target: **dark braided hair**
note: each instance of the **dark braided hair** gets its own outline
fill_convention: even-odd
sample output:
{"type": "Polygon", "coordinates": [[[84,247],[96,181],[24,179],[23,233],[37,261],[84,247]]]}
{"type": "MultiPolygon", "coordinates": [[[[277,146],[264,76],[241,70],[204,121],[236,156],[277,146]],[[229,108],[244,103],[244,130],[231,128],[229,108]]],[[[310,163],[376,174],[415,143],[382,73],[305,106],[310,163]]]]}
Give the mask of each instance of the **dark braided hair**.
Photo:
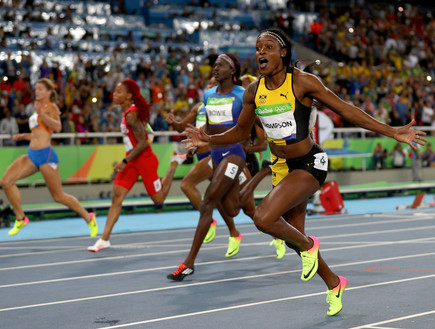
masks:
{"type": "Polygon", "coordinates": [[[132,98],[133,102],[138,109],[138,113],[140,121],[148,122],[149,120],[149,105],[140,93],[140,89],[138,85],[134,80],[129,79],[121,81],[121,85],[122,83],[132,95],[132,98]]]}

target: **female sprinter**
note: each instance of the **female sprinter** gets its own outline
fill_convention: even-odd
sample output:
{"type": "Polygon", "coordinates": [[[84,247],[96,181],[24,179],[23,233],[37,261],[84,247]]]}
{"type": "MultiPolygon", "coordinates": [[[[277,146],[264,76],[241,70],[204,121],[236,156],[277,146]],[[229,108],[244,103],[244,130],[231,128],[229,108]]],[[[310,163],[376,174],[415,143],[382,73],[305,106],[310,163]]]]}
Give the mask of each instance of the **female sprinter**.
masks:
{"type": "MultiPolygon", "coordinates": [[[[187,174],[183,179],[181,183],[181,188],[184,193],[189,199],[195,209],[200,210],[201,203],[202,199],[200,191],[195,187],[201,182],[211,178],[213,174],[213,169],[211,165],[210,146],[201,147],[193,150],[197,157],[198,162],[187,174]]],[[[181,122],[177,121],[172,110],[166,117],[166,121],[174,127],[180,133],[184,131],[188,124],[195,123],[196,127],[199,128],[206,123],[205,105],[201,102],[193,107],[187,115],[181,122]]],[[[228,216],[222,208],[219,201],[216,205],[230,232],[228,251],[227,249],[226,257],[233,257],[238,253],[240,244],[236,239],[240,234],[235,225],[232,217],[228,216]]],[[[210,243],[214,238],[216,232],[217,220],[213,218],[208,231],[204,239],[203,243],[210,243]]],[[[218,84],[213,76],[208,82],[207,89],[214,87],[218,84]]]]}
{"type": "Polygon", "coordinates": [[[14,227],[9,231],[8,235],[14,235],[18,233],[20,229],[28,224],[29,220],[25,215],[21,205],[21,196],[15,182],[21,179],[29,176],[35,173],[39,170],[43,176],[46,184],[55,202],[61,203],[68,207],[84,218],[89,227],[91,237],[95,237],[98,232],[97,224],[94,213],[88,213],[82,206],[74,196],[64,193],[58,167],[59,162],[56,152],[51,146],[51,135],[55,132],[60,132],[61,128],[60,112],[56,104],[57,97],[56,88],[51,80],[43,78],[36,83],[35,90],[35,102],[34,104],[35,112],[29,119],[29,125],[32,133],[17,134],[13,136],[13,140],[30,140],[30,142],[27,155],[22,155],[9,166],[1,180],[1,185],[10,203],[14,209],[16,216],[14,227]]]}
{"type": "MultiPolygon", "coordinates": [[[[239,197],[240,189],[239,178],[247,179],[242,172],[245,167],[246,160],[245,153],[240,143],[229,143],[225,145],[211,145],[211,158],[213,162],[213,176],[204,196],[200,210],[200,217],[190,252],[187,257],[173,273],[169,274],[166,278],[178,281],[183,280],[185,276],[193,274],[194,270],[194,262],[212,221],[212,212],[217,204],[221,203],[226,213],[233,217],[237,215],[241,207],[239,197]]],[[[213,68],[213,73],[218,85],[206,91],[204,95],[204,101],[206,112],[205,130],[210,134],[216,134],[226,131],[236,124],[242,108],[243,95],[245,90],[239,85],[240,65],[238,59],[232,55],[222,54],[217,58],[213,68]]],[[[252,218],[256,206],[252,195],[243,207],[244,212],[252,218]]],[[[238,249],[242,236],[233,239],[235,249],[238,249]]]]}
{"type": "MultiPolygon", "coordinates": [[[[181,188],[191,202],[195,209],[200,210],[201,200],[201,192],[195,187],[201,182],[212,178],[213,171],[210,153],[210,145],[199,148],[193,148],[199,162],[191,169],[183,179],[181,184],[181,188]]],[[[202,127],[206,122],[205,105],[202,102],[195,105],[181,122],[176,120],[172,111],[166,117],[167,122],[173,126],[179,132],[183,132],[188,125],[194,123],[197,128],[202,127]]],[[[240,232],[236,229],[233,218],[228,216],[223,209],[219,201],[216,205],[230,232],[229,243],[225,257],[233,257],[238,253],[240,245],[236,238],[240,236],[240,232]]],[[[270,172],[265,169],[259,176],[255,178],[255,185],[249,184],[245,185],[245,189],[241,193],[241,204],[251,197],[251,194],[260,181],[270,172]]],[[[212,219],[209,229],[204,239],[203,243],[207,244],[213,241],[216,232],[217,220],[212,219]]],[[[285,254],[285,247],[281,241],[274,240],[275,245],[278,259],[282,258],[285,254]]],[[[261,151],[265,149],[261,147],[262,142],[258,142],[259,145],[248,146],[254,152],[261,151]]],[[[216,79],[212,76],[206,88],[209,89],[217,85],[216,79]]],[[[264,134],[264,129],[260,129],[264,134]]],[[[252,176],[254,176],[250,170],[252,176]]]]}
{"type": "MultiPolygon", "coordinates": [[[[272,173],[272,168],[270,160],[264,159],[260,168],[258,159],[255,153],[257,152],[261,152],[267,149],[267,141],[265,133],[260,121],[257,119],[251,130],[249,138],[241,142],[241,144],[244,149],[246,156],[246,165],[251,174],[253,182],[251,184],[256,187],[264,177],[272,173]]],[[[275,244],[277,260],[283,258],[286,252],[284,241],[276,238],[274,238],[270,244],[271,245],[275,244]]],[[[250,83],[258,79],[256,76],[245,74],[240,78],[243,88],[247,89],[250,83]]],[[[243,191],[241,199],[241,204],[245,203],[245,198],[249,195],[243,191]]]]}
{"type": "Polygon", "coordinates": [[[255,54],[258,67],[262,76],[259,80],[251,83],[244,95],[243,110],[235,127],[220,135],[207,135],[208,132],[191,128],[187,130],[195,146],[203,146],[205,142],[215,145],[225,145],[243,140],[248,136],[257,115],[260,119],[267,134],[272,155],[273,189],[257,206],[254,217],[255,224],[262,231],[283,240],[301,256],[303,266],[301,280],[308,281],[317,271],[327,286],[328,316],[336,315],[342,308],[342,294],[347,284],[346,279],[333,273],[319,254],[319,242],[317,238],[305,236],[305,217],[308,198],[321,186],[327,176],[328,160],[326,153],[309,137],[309,121],[312,103],[314,99],[322,103],[356,125],[396,139],[401,142],[407,143],[414,148],[412,141],[424,145],[425,138],[420,137],[426,133],[410,129],[413,122],[401,128],[393,128],[374,119],[358,108],[344,102],[323,85],[317,77],[293,67],[289,67],[291,58],[291,44],[286,34],[278,29],[269,29],[261,32],[257,38],[255,54]]]}
{"type": "Polygon", "coordinates": [[[158,166],[158,159],[147,139],[148,140],[146,128],[149,117],[149,107],[144,98],[141,96],[139,87],[135,81],[129,79],[121,82],[116,86],[113,95],[113,102],[121,106],[123,113],[121,124],[121,131],[124,135],[123,141],[126,148],[126,156],[118,163],[114,165],[115,176],[111,206],[108,213],[104,231],[101,238],[97,240],[93,246],[88,247],[88,251],[98,252],[111,246],[109,239],[112,230],[120,215],[122,207],[122,203],[128,193],[140,176],[146,189],[148,194],[156,205],[162,205],[168,194],[173,178],[177,166],[185,160],[185,156],[177,155],[171,156],[171,164],[165,176],[161,182],[157,172],[158,166]]]}

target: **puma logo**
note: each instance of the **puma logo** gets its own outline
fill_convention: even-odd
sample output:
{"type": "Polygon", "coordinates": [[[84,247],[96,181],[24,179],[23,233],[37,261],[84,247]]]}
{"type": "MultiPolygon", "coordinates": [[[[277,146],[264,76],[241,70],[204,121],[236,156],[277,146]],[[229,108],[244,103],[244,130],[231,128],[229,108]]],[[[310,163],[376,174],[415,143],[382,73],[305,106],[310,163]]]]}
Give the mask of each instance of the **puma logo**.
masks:
{"type": "Polygon", "coordinates": [[[280,92],[280,96],[285,97],[287,101],[287,99],[288,91],[285,95],[281,93],[280,92]]]}

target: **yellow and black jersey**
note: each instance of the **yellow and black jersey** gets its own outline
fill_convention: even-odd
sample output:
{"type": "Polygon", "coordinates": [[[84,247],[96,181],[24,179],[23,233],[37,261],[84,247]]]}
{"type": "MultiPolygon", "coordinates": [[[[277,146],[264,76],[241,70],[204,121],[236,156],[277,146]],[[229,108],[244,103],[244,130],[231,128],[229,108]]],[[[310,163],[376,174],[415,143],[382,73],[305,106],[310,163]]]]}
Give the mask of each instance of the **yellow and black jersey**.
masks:
{"type": "Polygon", "coordinates": [[[268,141],[280,145],[293,144],[305,139],[309,134],[311,127],[310,120],[310,116],[312,109],[302,104],[296,99],[293,89],[293,67],[289,67],[284,81],[281,86],[274,90],[269,90],[266,86],[265,76],[260,76],[255,98],[255,102],[256,108],[255,112],[259,117],[262,123],[264,129],[267,135],[268,141]]]}

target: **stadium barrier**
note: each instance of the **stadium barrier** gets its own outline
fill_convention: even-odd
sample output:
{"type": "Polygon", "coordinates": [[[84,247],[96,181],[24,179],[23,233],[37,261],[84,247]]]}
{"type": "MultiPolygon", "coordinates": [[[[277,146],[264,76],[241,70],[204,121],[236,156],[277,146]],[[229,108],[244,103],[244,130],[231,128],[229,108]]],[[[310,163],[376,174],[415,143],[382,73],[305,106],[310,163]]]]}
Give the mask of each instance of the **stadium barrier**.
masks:
{"type": "MultiPolygon", "coordinates": [[[[109,182],[113,177],[113,164],[124,157],[125,151],[123,144],[106,144],[109,138],[122,138],[122,133],[112,132],[110,133],[53,133],[54,147],[59,156],[59,169],[62,181],[68,183],[109,182]],[[80,138],[99,139],[100,144],[86,144],[76,145],[75,141],[80,138]],[[55,144],[67,141],[67,145],[55,144]]],[[[373,169],[371,158],[375,145],[380,142],[387,151],[391,151],[396,142],[393,138],[377,137],[369,138],[371,132],[358,128],[335,128],[334,133],[339,136],[348,136],[352,134],[358,134],[362,136],[355,138],[344,138],[341,143],[342,147],[337,149],[331,148],[325,148],[331,160],[330,170],[360,170],[373,169]]],[[[163,143],[153,142],[152,146],[159,159],[159,166],[158,173],[160,177],[164,176],[169,166],[173,148],[172,143],[163,143]]],[[[0,147],[0,178],[10,164],[21,155],[27,153],[27,147],[19,146],[0,147]]],[[[17,183],[21,185],[30,185],[43,184],[44,180],[39,172],[17,183]]],[[[178,179],[183,178],[196,162],[196,157],[192,162],[178,167],[174,177],[178,179]]],[[[167,131],[154,133],[157,138],[165,138],[169,141],[172,136],[179,136],[178,132],[167,131]]],[[[260,160],[271,158],[268,149],[259,156],[260,160]]],[[[405,167],[411,167],[411,159],[407,156],[405,167]]],[[[387,157],[386,167],[391,167],[391,157],[387,157]]],[[[435,145],[435,137],[427,137],[428,141],[435,145]]],[[[435,130],[435,128],[427,127],[417,127],[422,130],[435,130]]],[[[0,138],[0,142],[11,137],[3,134],[0,138]]],[[[409,146],[406,154],[410,153],[409,146]]],[[[404,143],[404,149],[408,148],[404,143]]],[[[333,141],[341,140],[337,138],[333,141]]]]}

